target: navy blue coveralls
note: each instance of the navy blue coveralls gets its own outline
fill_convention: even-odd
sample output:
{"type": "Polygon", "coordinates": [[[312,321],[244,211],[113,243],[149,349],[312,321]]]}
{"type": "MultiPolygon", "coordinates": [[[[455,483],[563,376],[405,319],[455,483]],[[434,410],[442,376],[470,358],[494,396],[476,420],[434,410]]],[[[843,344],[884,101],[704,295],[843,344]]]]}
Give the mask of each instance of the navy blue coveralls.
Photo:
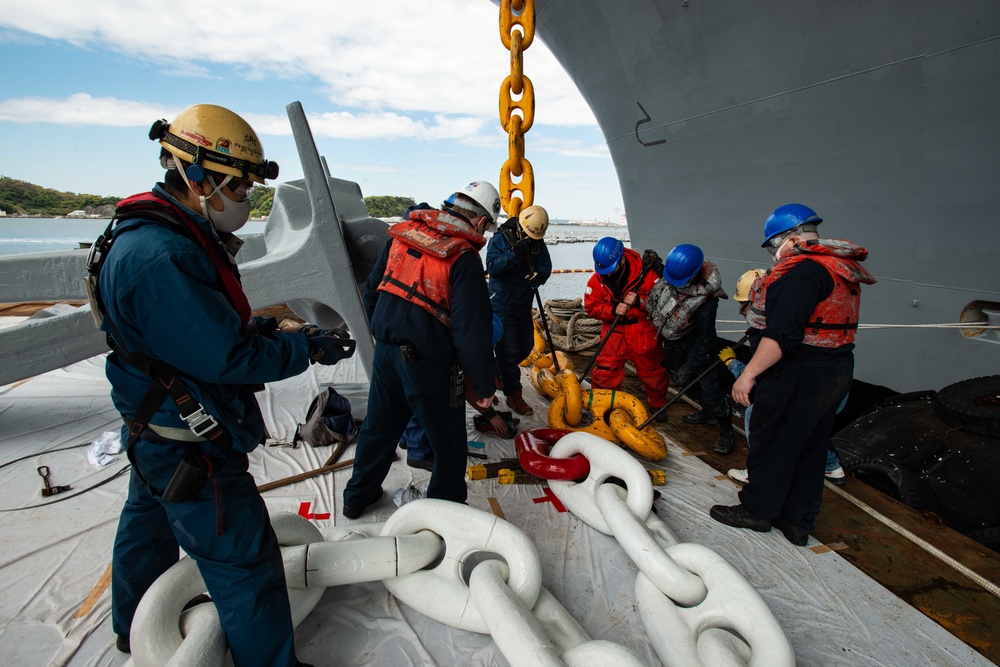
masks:
{"type": "Polygon", "coordinates": [[[451,266],[449,277],[452,325],[450,329],[422,307],[395,295],[378,291],[386,268],[390,247],[394,240],[389,240],[366,282],[363,292],[363,301],[375,342],[375,348],[367,414],[362,424],[356,448],[352,478],[344,489],[344,506],[361,507],[373,503],[382,493],[381,486],[395,457],[395,450],[411,416],[415,415],[424,429],[434,455],[434,465],[427,493],[428,497],[463,502],[468,498],[465,477],[467,454],[465,404],[450,408],[450,369],[453,361],[458,360],[465,372],[465,381],[477,395],[485,397],[494,394],[493,361],[491,349],[492,315],[483,267],[478,252],[463,252],[451,266]],[[406,362],[399,349],[402,344],[413,345],[419,358],[406,362]]]}
{"type": "Polygon", "coordinates": [[[520,221],[512,217],[502,225],[489,241],[486,259],[486,269],[490,276],[489,288],[492,307],[503,323],[503,334],[495,346],[496,366],[504,394],[509,395],[521,389],[521,373],[518,364],[525,359],[532,350],[534,341],[531,311],[533,304],[534,290],[548,280],[552,270],[551,258],[544,240],[524,237],[530,251],[527,260],[515,252],[512,241],[520,221]],[[537,274],[530,280],[526,279],[532,272],[537,274]]]}
{"type": "Polygon", "coordinates": [[[750,443],[747,464],[750,482],[739,492],[740,501],[754,517],[773,519],[782,516],[801,529],[813,531],[822,500],[827,446],[837,407],[849,389],[853,375],[853,342],[834,349],[803,344],[805,326],[818,303],[830,295],[834,287],[833,279],[825,267],[815,261],[802,261],[767,288],[766,327],[760,335],[774,339],[781,346],[782,358],[757,377],[750,426],[750,443]]]}
{"type": "MultiPolygon", "coordinates": [[[[202,441],[196,447],[211,459],[215,473],[194,499],[183,503],[169,503],[161,497],[188,443],[162,438],[149,430],[129,448],[132,469],[127,500],[121,513],[112,560],[112,623],[115,634],[129,635],[137,604],[152,582],[179,559],[178,546],[196,561],[215,605],[236,666],[298,666],[282,559],[266,507],[248,470],[247,454],[264,439],[264,422],[250,386],[294,376],[308,368],[308,344],[305,335],[277,333],[272,339],[248,331],[226,294],[212,260],[198,243],[162,222],[134,219],[121,222],[99,278],[107,314],[103,328],[114,322],[117,342],[130,352],[165,361],[181,371],[193,397],[231,434],[233,451],[202,441]]],[[[133,418],[151,380],[112,352],[105,366],[116,408],[127,418],[133,418]]],[[[169,397],[149,422],[154,425],[187,430],[175,404],[169,397]]],[[[182,210],[214,239],[209,222],[157,187],[153,191],[182,210]]]]}

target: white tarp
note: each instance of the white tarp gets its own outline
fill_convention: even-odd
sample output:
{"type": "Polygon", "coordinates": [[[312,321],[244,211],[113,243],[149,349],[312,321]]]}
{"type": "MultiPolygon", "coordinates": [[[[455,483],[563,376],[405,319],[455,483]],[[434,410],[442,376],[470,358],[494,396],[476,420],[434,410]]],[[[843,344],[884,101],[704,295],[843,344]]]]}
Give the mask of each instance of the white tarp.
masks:
{"type": "MultiPolygon", "coordinates": [[[[0,469],[0,584],[5,592],[0,601],[0,665],[123,665],[128,658],[114,649],[108,589],[104,588],[120,508],[127,493],[125,475],[86,493],[47,507],[10,511],[56,500],[116,475],[127,463],[125,458],[99,469],[87,462],[88,443],[119,425],[103,372],[103,356],[27,380],[0,388],[0,464],[34,455],[0,469]],[[39,465],[50,467],[52,484],[72,485],[73,491],[43,499],[39,465]],[[66,451],[43,453],[77,444],[66,451]]],[[[735,502],[735,485],[673,443],[663,467],[668,475],[656,511],[682,540],[702,543],[724,556],[756,586],[785,630],[801,665],[990,665],[988,661],[832,552],[820,553],[790,545],[778,531],[762,534],[728,528],[710,520],[707,513],[711,504],[735,502]]],[[[489,497],[495,498],[507,519],[535,541],[543,567],[543,583],[593,637],[626,645],[654,666],[659,664],[637,613],[634,590],[637,570],[615,541],[546,502],[543,486],[502,484],[490,480],[469,482],[469,505],[490,512],[489,497]]],[[[296,632],[299,659],[317,665],[507,665],[489,636],[450,629],[397,602],[380,583],[331,588],[296,632]]],[[[314,367],[300,377],[272,385],[261,396],[261,405],[273,439],[288,442],[321,384],[332,382],[353,400],[356,417],[362,417],[366,380],[360,366],[346,363],[333,369],[314,367]]],[[[270,511],[310,512],[320,530],[350,523],[340,515],[342,490],[350,469],[265,493],[270,511]]],[[[261,447],[251,455],[251,469],[260,483],[315,469],[327,460],[332,448],[261,447]]],[[[387,494],[359,523],[383,522],[394,510],[392,491],[410,484],[425,485],[430,473],[406,467],[404,451],[384,484],[387,494]]],[[[513,441],[487,437],[473,430],[470,411],[468,439],[484,441],[490,460],[513,456],[513,441]]],[[[536,415],[522,420],[521,428],[544,426],[546,402],[529,389],[525,393],[536,415]]]]}

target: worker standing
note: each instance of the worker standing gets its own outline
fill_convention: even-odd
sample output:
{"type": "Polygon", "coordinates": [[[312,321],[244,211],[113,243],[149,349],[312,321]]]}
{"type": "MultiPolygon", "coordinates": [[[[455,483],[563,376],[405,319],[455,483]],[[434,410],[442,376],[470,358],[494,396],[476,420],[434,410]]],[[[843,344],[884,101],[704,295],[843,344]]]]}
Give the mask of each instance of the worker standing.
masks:
{"type": "MultiPolygon", "coordinates": [[[[617,390],[624,384],[624,364],[630,360],[634,363],[638,377],[642,381],[650,408],[654,411],[665,405],[669,383],[656,330],[650,321],[644,304],[658,276],[642,262],[641,256],[613,237],[604,237],[595,244],[593,251],[595,273],[589,280],[585,289],[584,308],[589,316],[602,322],[601,340],[606,340],[596,361],[591,380],[594,387],[617,390]]],[[[658,421],[665,422],[667,418],[665,410],[656,417],[658,421]]]]}
{"type": "Polygon", "coordinates": [[[105,366],[114,404],[125,420],[122,436],[132,468],[127,499],[121,513],[112,558],[112,622],[119,651],[130,652],[132,622],[139,601],[153,582],[179,560],[179,546],[196,562],[215,607],[235,665],[294,666],[298,664],[281,554],[266,508],[248,468],[247,454],[265,440],[265,424],[254,395],[265,383],[298,375],[312,362],[330,365],[354,353],[354,343],[341,332],[327,332],[310,325],[303,333],[281,333],[274,318],[253,317],[234,257],[242,242],[232,234],[246,223],[250,214],[249,189],[277,176],[278,165],[266,160],[255,131],[240,116],[220,106],[201,104],[182,110],[172,122],[156,121],[148,137],[161,143],[160,163],[166,170],[164,182],[120,202],[108,231],[98,240],[88,264],[93,309],[103,315],[102,325],[112,349],[105,366]]]}
{"type": "Polygon", "coordinates": [[[544,239],[549,222],[547,211],[540,206],[533,205],[526,208],[516,217],[509,218],[491,238],[487,248],[486,269],[489,276],[489,288],[493,312],[501,319],[503,332],[495,347],[497,373],[507,406],[521,415],[532,415],[533,409],[523,400],[519,363],[527,357],[533,346],[532,308],[535,291],[548,280],[552,270],[552,263],[544,239]]]}
{"type": "Polygon", "coordinates": [[[763,244],[775,262],[764,279],[754,285],[760,292],[752,297],[751,315],[757,306],[767,321],[751,317],[751,325],[761,329],[753,356],[733,385],[732,396],[740,405],[749,406],[751,389],[755,390],[747,465],[748,483],[739,493],[740,505],[711,507],[710,516],[727,525],[764,532],[775,526],[795,545],[805,546],[821,505],[827,444],[837,406],[849,389],[853,372],[853,349],[860,308],[860,286],[876,281],[860,263],[867,258],[867,249],[844,240],[821,239],[815,231],[822,220],[809,206],[789,203],[774,210],[765,223],[763,244]]]}
{"type": "Polygon", "coordinates": [[[465,480],[467,443],[465,418],[466,382],[475,407],[485,410],[491,406],[495,387],[495,369],[491,345],[492,317],[484,270],[478,251],[485,245],[484,230],[496,223],[500,210],[500,197],[493,185],[476,180],[450,196],[439,209],[415,209],[405,221],[389,227],[391,237],[368,278],[363,293],[364,306],[376,342],[367,413],[359,433],[352,476],[343,493],[343,516],[355,520],[382,496],[382,486],[405,428],[413,414],[424,430],[433,455],[432,473],[426,496],[463,503],[468,495],[465,480]]]}

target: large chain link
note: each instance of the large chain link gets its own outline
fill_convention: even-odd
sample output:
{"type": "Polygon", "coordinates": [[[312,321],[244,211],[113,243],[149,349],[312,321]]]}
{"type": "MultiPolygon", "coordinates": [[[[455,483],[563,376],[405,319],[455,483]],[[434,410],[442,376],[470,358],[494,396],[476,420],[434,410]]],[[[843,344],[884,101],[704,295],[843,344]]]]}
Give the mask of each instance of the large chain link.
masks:
{"type": "MultiPolygon", "coordinates": [[[[451,627],[490,634],[511,666],[638,667],[643,661],[627,647],[592,638],[542,584],[541,565],[536,548],[524,532],[500,518],[465,505],[424,498],[404,505],[382,525],[338,527],[324,537],[309,521],[295,514],[275,515],[271,520],[282,547],[293,623],[300,623],[318,602],[326,587],[381,580],[391,594],[417,611],[451,627]]],[[[667,667],[694,667],[704,665],[794,666],[794,653],[769,608],[747,579],[714,551],[699,544],[683,543],[652,511],[652,486],[642,465],[618,446],[590,433],[574,432],[561,438],[552,448],[552,457],[586,456],[591,472],[582,482],[550,480],[552,491],[571,512],[600,532],[614,536],[639,568],[635,589],[643,624],[660,659],[667,667]],[[623,481],[626,489],[606,481],[611,476],[623,481]]],[[[205,604],[183,613],[186,601],[206,589],[194,562],[185,557],[158,580],[140,602],[132,632],[133,661],[137,667],[166,664],[190,667],[224,659],[226,646],[213,605],[205,604]]]]}
{"type": "Polygon", "coordinates": [[[721,556],[706,546],[681,542],[651,510],[652,485],[641,464],[618,447],[593,434],[575,431],[559,440],[550,451],[555,458],[583,453],[590,462],[591,474],[582,482],[550,480],[550,488],[570,511],[597,530],[614,536],[640,570],[635,589],[643,623],[663,664],[671,667],[695,667],[705,665],[765,665],[780,667],[795,665],[794,652],[776,619],[753,585],[721,556]],[[605,482],[611,475],[625,482],[626,489],[605,482]],[[732,640],[709,629],[732,632],[732,640]]]}
{"type": "Polygon", "coordinates": [[[501,168],[500,179],[501,202],[510,217],[516,217],[522,209],[532,204],[534,195],[534,176],[531,163],[524,156],[524,134],[531,128],[534,118],[535,100],[532,82],[523,72],[523,53],[533,42],[535,22],[534,0],[500,0],[500,33],[502,45],[510,50],[511,73],[501,84],[499,98],[499,113],[501,125],[509,137],[509,157],[501,168]]]}

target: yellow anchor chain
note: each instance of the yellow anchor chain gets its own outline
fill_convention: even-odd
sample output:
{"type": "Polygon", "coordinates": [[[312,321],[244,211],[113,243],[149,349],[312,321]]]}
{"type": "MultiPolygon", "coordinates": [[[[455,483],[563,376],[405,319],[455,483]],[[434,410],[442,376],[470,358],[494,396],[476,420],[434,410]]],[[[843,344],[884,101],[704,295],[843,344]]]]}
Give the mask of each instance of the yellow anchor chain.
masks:
{"type": "Polygon", "coordinates": [[[509,157],[501,168],[500,181],[501,202],[510,217],[516,217],[522,209],[533,204],[534,188],[534,177],[531,163],[524,157],[524,135],[533,125],[535,102],[532,82],[523,72],[523,53],[533,42],[535,23],[534,0],[501,0],[499,25],[501,41],[510,51],[511,74],[505,78],[501,85],[499,97],[499,114],[502,127],[509,134],[509,157]]]}

